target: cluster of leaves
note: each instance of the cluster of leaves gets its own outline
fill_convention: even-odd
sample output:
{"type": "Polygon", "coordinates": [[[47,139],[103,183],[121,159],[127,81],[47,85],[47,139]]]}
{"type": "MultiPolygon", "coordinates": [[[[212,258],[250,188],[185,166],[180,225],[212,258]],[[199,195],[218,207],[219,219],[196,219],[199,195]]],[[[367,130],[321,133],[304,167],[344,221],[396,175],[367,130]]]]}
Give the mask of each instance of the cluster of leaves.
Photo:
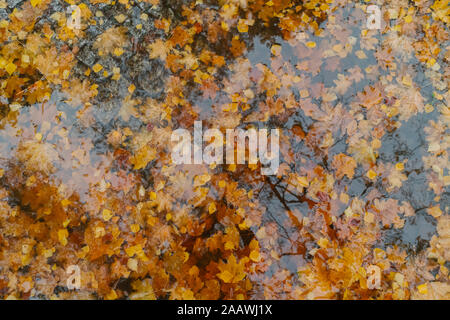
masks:
{"type": "Polygon", "coordinates": [[[448,92],[448,1],[377,1],[384,11],[383,30],[364,30],[366,3],[343,0],[272,1],[252,0],[196,1],[69,0],[62,6],[49,0],[30,0],[14,8],[0,0],[0,9],[8,14],[0,23],[0,103],[2,119],[0,123],[0,296],[5,298],[198,299],[246,299],[259,298],[294,299],[425,299],[450,298],[449,276],[450,222],[448,213],[450,96],[448,92]],[[170,156],[170,133],[180,127],[191,129],[195,120],[203,120],[204,126],[217,129],[282,127],[280,140],[281,164],[276,176],[260,176],[259,165],[174,165],[170,156]],[[388,240],[390,234],[408,234],[407,226],[423,215],[435,228],[423,247],[388,240]],[[390,150],[391,140],[416,121],[420,124],[422,144],[407,147],[403,153],[390,150]],[[65,7],[78,4],[82,14],[81,29],[68,28],[65,7]],[[81,268],[81,289],[66,290],[67,269],[72,264],[81,268]],[[381,269],[381,287],[372,290],[367,284],[367,269],[372,264],[381,269]],[[419,180],[422,186],[411,189],[419,180]]]}

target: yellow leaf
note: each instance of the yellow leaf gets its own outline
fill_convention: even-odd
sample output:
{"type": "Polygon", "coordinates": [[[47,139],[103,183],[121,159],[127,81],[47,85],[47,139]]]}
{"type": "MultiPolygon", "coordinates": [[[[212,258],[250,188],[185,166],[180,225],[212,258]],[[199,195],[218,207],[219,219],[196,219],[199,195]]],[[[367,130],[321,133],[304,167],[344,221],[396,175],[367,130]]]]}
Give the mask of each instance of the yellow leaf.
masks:
{"type": "Polygon", "coordinates": [[[409,76],[404,76],[402,79],[402,83],[406,86],[411,87],[412,85],[412,80],[410,76],[408,75],[409,76]]]}
{"type": "Polygon", "coordinates": [[[146,167],[149,162],[156,158],[156,150],[147,145],[145,145],[145,146],[138,150],[138,151],[131,160],[131,163],[134,164],[134,170],[138,170],[146,167]]]}
{"type": "Polygon", "coordinates": [[[37,141],[41,141],[43,137],[41,133],[37,133],[35,134],[35,138],[37,141]]]}
{"type": "Polygon", "coordinates": [[[165,60],[169,49],[168,48],[164,41],[160,39],[158,39],[153,43],[149,45],[148,46],[150,54],[150,59],[160,58],[161,60],[165,60]]]}
{"type": "Polygon", "coordinates": [[[28,55],[24,54],[23,54],[21,58],[22,62],[26,63],[30,63],[30,57],[28,55]]]}
{"type": "Polygon", "coordinates": [[[424,295],[426,295],[428,292],[428,288],[426,283],[423,284],[418,286],[417,288],[419,292],[420,293],[424,295]]]}
{"type": "Polygon", "coordinates": [[[260,255],[258,251],[257,250],[253,250],[252,252],[251,250],[249,257],[252,261],[257,262],[260,260],[260,255]]]}
{"type": "Polygon", "coordinates": [[[235,247],[236,246],[232,243],[234,242],[228,241],[226,243],[225,241],[224,248],[226,250],[233,250],[235,247]]]}
{"type": "Polygon", "coordinates": [[[372,180],[376,178],[377,174],[372,170],[370,169],[367,173],[367,177],[372,180]]]}
{"type": "Polygon", "coordinates": [[[404,168],[404,164],[401,162],[400,162],[396,164],[395,167],[397,171],[402,171],[404,168]]]}
{"type": "Polygon", "coordinates": [[[42,0],[30,0],[31,5],[34,7],[35,7],[40,4],[41,4],[42,0]]]}
{"type": "Polygon", "coordinates": [[[271,53],[275,56],[279,56],[281,53],[281,46],[279,45],[273,45],[271,48],[271,53]]]}
{"type": "Polygon", "coordinates": [[[433,94],[435,98],[439,100],[443,100],[443,95],[442,95],[439,93],[435,91],[434,90],[433,94]]]}
{"type": "Polygon", "coordinates": [[[248,89],[244,90],[244,95],[249,99],[253,99],[255,96],[252,90],[251,89],[248,89]]]}
{"type": "Polygon", "coordinates": [[[58,239],[63,246],[67,245],[68,242],[67,237],[68,237],[68,233],[67,229],[62,229],[58,230],[58,239]]]}
{"type": "Polygon", "coordinates": [[[239,32],[242,33],[248,32],[248,26],[246,22],[246,20],[242,19],[240,19],[238,23],[238,26],[237,27],[239,32]]]}
{"type": "Polygon", "coordinates": [[[247,221],[244,221],[238,225],[241,230],[245,230],[250,228],[249,227],[246,222],[247,221]]]}
{"type": "Polygon", "coordinates": [[[132,257],[136,254],[138,254],[138,255],[143,252],[143,249],[141,245],[134,245],[136,246],[132,246],[125,249],[126,254],[130,257],[132,257]]]}
{"type": "Polygon", "coordinates": [[[114,300],[118,298],[117,293],[116,294],[115,290],[111,290],[110,293],[108,293],[105,297],[106,300],[114,300]]]}
{"type": "Polygon", "coordinates": [[[115,48],[114,50],[114,54],[117,56],[121,56],[124,52],[125,51],[121,48],[115,48]]]}
{"type": "Polygon", "coordinates": [[[442,215],[442,211],[439,206],[435,206],[427,209],[427,213],[434,217],[435,218],[437,218],[441,216],[442,215]]]}
{"type": "Polygon", "coordinates": [[[136,272],[138,268],[138,260],[136,259],[130,258],[132,259],[128,259],[127,263],[127,267],[131,270],[136,272]]]}
{"type": "Polygon", "coordinates": [[[431,58],[427,61],[427,65],[430,67],[431,67],[436,63],[436,59],[435,58],[431,58]]]}
{"type": "Polygon", "coordinates": [[[63,207],[67,207],[70,203],[71,205],[71,201],[67,199],[63,199],[61,202],[61,204],[63,207]]]}
{"type": "Polygon", "coordinates": [[[102,216],[105,221],[109,221],[113,216],[113,213],[108,209],[103,209],[102,214],[102,216]]]}
{"type": "Polygon", "coordinates": [[[405,17],[404,20],[406,23],[411,23],[413,20],[412,16],[409,16],[409,15],[405,17]]]}
{"type": "Polygon", "coordinates": [[[364,217],[364,221],[368,224],[373,223],[375,220],[375,216],[374,214],[370,212],[366,212],[364,217]]]}
{"type": "Polygon", "coordinates": [[[208,208],[209,213],[211,214],[215,212],[216,210],[216,206],[214,202],[210,203],[210,204],[208,208]]]}
{"type": "Polygon", "coordinates": [[[329,240],[326,238],[320,238],[318,242],[317,242],[320,247],[325,248],[328,246],[329,240]]]}
{"type": "Polygon", "coordinates": [[[307,98],[309,95],[309,91],[306,89],[304,89],[300,91],[300,94],[301,98],[307,98]]]}
{"type": "Polygon", "coordinates": [[[126,17],[124,14],[121,14],[117,15],[114,17],[119,23],[123,23],[125,21],[126,17]]]}
{"type": "Polygon", "coordinates": [[[132,224],[131,226],[131,230],[133,233],[137,233],[140,229],[140,228],[139,224],[132,224]]]}
{"type": "Polygon", "coordinates": [[[426,104],[425,107],[425,111],[428,113],[430,113],[434,111],[434,107],[430,104],[426,104]]]}
{"type": "Polygon", "coordinates": [[[308,187],[309,185],[309,183],[306,176],[302,176],[304,177],[297,177],[297,181],[300,186],[304,187],[308,187]]]}
{"type": "Polygon", "coordinates": [[[222,21],[221,24],[222,29],[225,31],[229,31],[229,27],[227,23],[224,21],[222,21]]]}
{"type": "Polygon", "coordinates": [[[341,193],[339,198],[342,203],[347,204],[349,200],[349,196],[345,193],[341,193]]]}
{"type": "Polygon", "coordinates": [[[230,283],[233,278],[233,274],[228,271],[229,270],[224,270],[224,271],[218,274],[217,275],[218,278],[222,280],[226,283],[230,283]]]}
{"type": "Polygon", "coordinates": [[[379,149],[381,146],[381,141],[378,139],[374,139],[371,144],[372,148],[375,149],[379,149]]]}
{"type": "Polygon", "coordinates": [[[209,174],[205,174],[203,175],[199,175],[194,178],[194,187],[196,187],[201,186],[205,184],[209,181],[210,181],[211,177],[209,174]]]}
{"type": "Polygon", "coordinates": [[[367,57],[365,53],[363,52],[365,51],[359,50],[355,52],[356,56],[360,59],[366,59],[367,57]]]}
{"type": "Polygon", "coordinates": [[[337,52],[338,53],[342,52],[344,48],[343,47],[341,44],[337,44],[332,47],[333,51],[337,52]]]}
{"type": "Polygon", "coordinates": [[[93,71],[97,73],[103,69],[103,66],[101,64],[97,63],[92,67],[93,71]]]}
{"type": "Polygon", "coordinates": [[[5,66],[5,70],[9,73],[10,76],[17,68],[17,66],[13,63],[11,62],[5,66]]]}

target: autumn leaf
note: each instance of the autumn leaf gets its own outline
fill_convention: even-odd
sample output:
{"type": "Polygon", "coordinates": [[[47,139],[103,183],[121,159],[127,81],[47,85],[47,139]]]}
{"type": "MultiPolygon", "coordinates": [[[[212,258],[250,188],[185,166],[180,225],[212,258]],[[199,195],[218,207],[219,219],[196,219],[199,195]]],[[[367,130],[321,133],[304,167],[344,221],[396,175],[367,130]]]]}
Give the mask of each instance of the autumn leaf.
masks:
{"type": "Polygon", "coordinates": [[[125,27],[114,27],[108,29],[104,32],[99,35],[93,45],[94,49],[96,49],[103,54],[109,54],[113,53],[115,49],[121,48],[125,46],[127,42],[127,38],[126,34],[127,30],[125,27]]]}
{"type": "Polygon", "coordinates": [[[150,59],[158,58],[165,62],[168,52],[169,54],[170,48],[167,44],[161,39],[157,39],[156,41],[148,45],[150,59]]]}
{"type": "Polygon", "coordinates": [[[222,261],[219,263],[218,267],[221,272],[217,274],[217,277],[226,283],[236,283],[244,279],[246,275],[244,271],[245,266],[244,265],[244,261],[237,262],[236,256],[232,255],[227,259],[227,264],[222,261]]]}
{"type": "Polygon", "coordinates": [[[148,163],[156,158],[156,150],[153,148],[147,145],[145,145],[137,151],[134,155],[130,160],[130,161],[134,166],[134,170],[137,170],[142,169],[146,167],[148,163]]]}
{"type": "MultiPolygon", "coordinates": [[[[0,299],[203,299],[265,299],[286,300],[309,299],[449,299],[448,275],[450,224],[446,193],[450,183],[448,154],[450,117],[448,85],[448,1],[392,1],[382,9],[382,30],[370,30],[365,23],[369,6],[342,1],[237,0],[220,2],[200,1],[120,0],[116,4],[106,0],[66,1],[66,9],[80,8],[80,25],[76,21],[78,10],[71,13],[47,0],[0,1],[0,299]],[[263,160],[255,164],[218,163],[174,164],[169,143],[174,132],[192,133],[195,121],[202,121],[204,131],[215,128],[224,133],[229,129],[251,130],[279,129],[278,156],[273,157],[276,175],[263,175],[263,160]],[[81,287],[72,290],[66,281],[70,267],[80,267],[81,287]],[[412,242],[409,232],[416,231],[412,242]]],[[[260,159],[263,136],[258,136],[256,155],[260,159]]],[[[246,140],[244,153],[253,144],[246,140]]]]}
{"type": "Polygon", "coordinates": [[[336,178],[338,179],[342,179],[346,174],[349,179],[352,179],[354,175],[354,171],[357,165],[355,160],[351,157],[348,156],[344,154],[338,154],[340,155],[335,155],[333,161],[332,165],[336,170],[336,178]]]}

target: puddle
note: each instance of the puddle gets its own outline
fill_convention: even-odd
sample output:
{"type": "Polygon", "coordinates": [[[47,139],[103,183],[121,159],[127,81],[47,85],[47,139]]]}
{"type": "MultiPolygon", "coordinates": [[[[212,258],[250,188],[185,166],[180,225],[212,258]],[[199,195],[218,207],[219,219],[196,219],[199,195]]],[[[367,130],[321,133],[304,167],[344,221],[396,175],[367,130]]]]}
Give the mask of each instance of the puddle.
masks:
{"type": "MultiPolygon", "coordinates": [[[[159,298],[222,298],[289,299],[326,297],[343,298],[346,274],[379,262],[372,250],[380,247],[391,255],[408,257],[384,270],[386,277],[391,272],[409,272],[411,296],[425,276],[412,280],[415,259],[425,262],[432,238],[440,237],[436,225],[448,215],[448,164],[447,149],[430,153],[430,147],[437,138],[441,146],[448,145],[448,116],[439,111],[448,103],[448,92],[441,86],[448,78],[448,26],[438,21],[434,27],[446,30],[447,39],[436,46],[443,50],[434,57],[441,67],[437,71],[419,60],[414,47],[425,35],[421,28],[404,26],[402,34],[392,29],[364,31],[367,19],[363,4],[339,1],[323,12],[305,6],[292,15],[292,23],[305,12],[321,31],[300,26],[289,32],[279,26],[291,20],[265,19],[259,7],[274,11],[259,1],[249,1],[254,7],[238,9],[238,17],[227,18],[226,8],[213,1],[197,1],[198,5],[182,9],[180,1],[162,1],[159,6],[138,1],[130,6],[86,3],[92,14],[82,34],[70,41],[53,36],[48,44],[73,55],[70,78],[46,83],[52,94],[43,102],[29,103],[22,101],[20,107],[11,107],[17,90],[8,99],[3,89],[0,129],[0,182],[4,217],[0,219],[0,240],[12,243],[0,255],[0,297],[34,298],[67,297],[128,298],[138,291],[159,298]],[[170,161],[170,133],[177,128],[193,129],[194,120],[202,120],[205,128],[280,128],[280,168],[278,176],[263,176],[251,166],[174,166],[170,161]],[[63,289],[65,284],[54,280],[72,263],[81,265],[87,288],[76,293],[63,289]],[[12,289],[1,283],[12,275],[4,270],[21,268],[28,261],[19,282],[29,275],[37,276],[34,290],[12,289]],[[249,284],[217,275],[231,256],[247,261],[244,272],[249,284]],[[26,243],[41,252],[54,249],[48,258],[11,256],[26,243]],[[97,48],[94,41],[112,28],[125,27],[124,40],[112,37],[97,48]],[[342,154],[355,163],[352,173],[337,174],[345,164],[336,161],[342,154]],[[344,270],[341,259],[347,249],[364,255],[345,258],[352,271],[344,270]],[[99,54],[111,41],[125,52],[99,54]],[[251,22],[246,33],[232,26],[240,19],[251,22]],[[198,271],[205,287],[184,276],[198,271]],[[441,137],[430,128],[431,121],[442,123],[441,137]],[[427,209],[438,206],[443,218],[430,215],[427,209]],[[195,183],[196,176],[209,176],[205,183],[195,183]],[[175,36],[184,28],[196,35],[175,36]],[[14,230],[32,228],[31,236],[14,230]],[[127,15],[124,23],[117,22],[119,13],[127,15]],[[144,279],[151,279],[153,288],[144,287],[144,279]],[[253,250],[258,250],[258,258],[247,258],[253,250]],[[126,251],[141,246],[135,256],[126,251]],[[151,47],[160,39],[163,47],[151,47]],[[199,22],[190,21],[188,12],[195,17],[199,22]],[[314,289],[314,282],[321,283],[321,289],[314,289]],[[96,64],[101,64],[101,71],[94,72],[96,64]],[[56,271],[49,270],[50,261],[56,271]]],[[[63,10],[63,6],[52,3],[34,29],[39,34],[57,26],[50,14],[63,10]]],[[[355,287],[353,298],[370,297],[372,292],[355,287]]],[[[11,14],[14,5],[0,9],[0,20],[11,14]]],[[[383,7],[398,12],[397,5],[387,4],[383,7]]],[[[392,281],[385,278],[386,293],[392,281]]],[[[280,17],[291,10],[279,10],[280,17]]]]}

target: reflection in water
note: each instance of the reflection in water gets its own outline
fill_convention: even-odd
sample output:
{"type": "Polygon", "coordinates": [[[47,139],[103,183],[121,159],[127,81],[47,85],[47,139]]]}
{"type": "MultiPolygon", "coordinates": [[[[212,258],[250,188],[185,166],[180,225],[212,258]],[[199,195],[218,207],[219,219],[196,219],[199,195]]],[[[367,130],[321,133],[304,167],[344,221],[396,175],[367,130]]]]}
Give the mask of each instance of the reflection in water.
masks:
{"type": "MultiPolygon", "coordinates": [[[[250,1],[208,2],[183,7],[176,1],[162,1],[160,6],[138,3],[129,9],[91,3],[84,8],[85,29],[78,34],[68,35],[51,20],[38,23],[25,44],[11,45],[1,53],[12,57],[15,51],[38,56],[30,65],[21,65],[20,73],[34,72],[34,77],[3,91],[0,139],[0,207],[0,296],[23,298],[173,298],[184,299],[253,298],[257,299],[370,298],[425,298],[422,284],[430,281],[430,296],[438,297],[448,276],[448,140],[445,134],[448,129],[447,53],[433,54],[434,64],[425,53],[433,37],[448,41],[447,25],[432,8],[433,25],[425,25],[430,14],[421,7],[387,3],[383,7],[388,13],[382,31],[365,29],[365,5],[343,1],[274,2],[250,1]],[[282,162],[276,176],[260,176],[258,165],[174,166],[170,160],[170,135],[176,128],[192,128],[195,120],[202,120],[205,128],[279,128],[282,162]],[[68,291],[65,287],[65,269],[74,263],[82,269],[82,291],[68,291]],[[367,289],[365,267],[378,264],[383,271],[383,286],[379,291],[367,289]],[[53,40],[64,53],[53,68],[45,64],[57,55],[53,40]],[[51,34],[54,27],[59,36],[40,39],[41,35],[51,34]],[[417,21],[406,22],[413,11],[417,21]],[[120,13],[130,17],[122,25],[120,13]]],[[[60,5],[51,3],[49,11],[61,11],[60,5]]],[[[25,6],[31,16],[40,12],[25,6]]],[[[432,43],[444,51],[445,44],[432,43]]]]}

